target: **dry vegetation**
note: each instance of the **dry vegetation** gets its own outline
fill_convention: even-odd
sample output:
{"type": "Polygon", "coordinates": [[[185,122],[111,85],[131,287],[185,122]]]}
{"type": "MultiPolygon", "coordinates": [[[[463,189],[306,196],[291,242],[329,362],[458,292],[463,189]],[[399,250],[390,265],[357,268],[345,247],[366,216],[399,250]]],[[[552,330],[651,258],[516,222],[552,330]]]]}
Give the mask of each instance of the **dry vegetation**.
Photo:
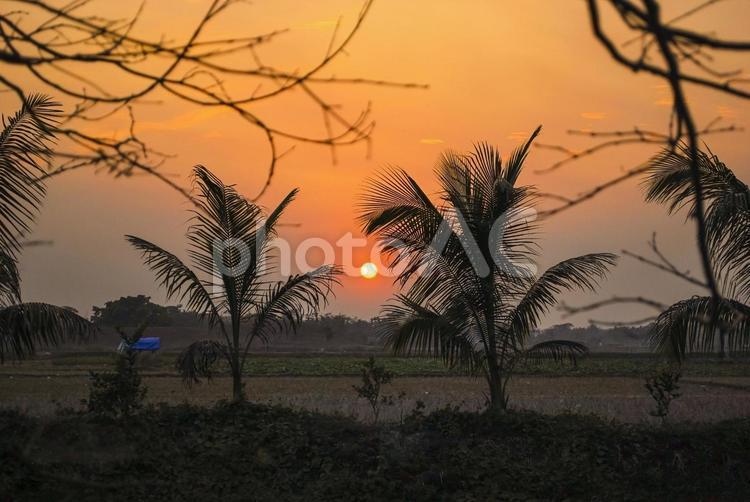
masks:
{"type": "MultiPolygon", "coordinates": [[[[553,414],[564,412],[592,413],[605,418],[628,422],[653,421],[648,412],[654,404],[644,388],[643,376],[651,364],[645,356],[593,357],[583,361],[576,370],[549,370],[541,374],[520,376],[512,382],[510,389],[513,407],[553,414]]],[[[256,357],[251,365],[246,390],[251,401],[370,420],[367,402],[357,398],[351,386],[357,383],[356,366],[363,358],[354,356],[324,357],[320,356],[294,357],[276,355],[256,357]]],[[[89,391],[88,370],[100,371],[111,366],[111,354],[86,354],[41,358],[0,368],[0,405],[23,410],[36,415],[48,415],[60,408],[80,408],[89,391]]],[[[454,404],[465,410],[479,411],[485,407],[484,382],[479,379],[447,375],[435,361],[382,358],[383,362],[399,375],[384,391],[394,397],[394,404],[383,408],[382,419],[394,422],[414,410],[418,401],[423,402],[427,412],[454,404]]],[[[695,362],[687,367],[682,386],[683,395],[674,403],[671,420],[682,421],[713,422],[750,414],[750,376],[746,362],[727,363],[695,362]]],[[[157,403],[209,405],[230,396],[230,380],[222,376],[187,389],[171,367],[173,359],[169,353],[146,360],[144,371],[148,403],[157,403]]]]}

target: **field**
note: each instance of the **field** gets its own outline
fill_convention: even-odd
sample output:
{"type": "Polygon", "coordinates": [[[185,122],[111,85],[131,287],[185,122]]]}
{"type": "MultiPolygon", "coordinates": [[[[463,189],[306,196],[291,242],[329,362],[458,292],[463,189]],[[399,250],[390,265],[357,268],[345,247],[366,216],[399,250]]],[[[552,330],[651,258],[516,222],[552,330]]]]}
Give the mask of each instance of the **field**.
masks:
{"type": "MultiPolygon", "coordinates": [[[[660,363],[650,355],[595,354],[582,360],[574,368],[552,365],[522,367],[511,383],[511,403],[516,408],[551,413],[570,412],[596,414],[604,418],[628,422],[653,421],[649,414],[653,404],[644,387],[643,378],[660,363]]],[[[357,399],[351,386],[358,383],[359,367],[367,356],[349,355],[257,354],[252,357],[247,368],[246,389],[250,401],[353,417],[366,422],[371,418],[366,402],[357,399]]],[[[48,415],[61,408],[81,409],[81,400],[88,396],[89,371],[106,371],[112,367],[112,353],[65,353],[38,357],[25,362],[0,366],[0,406],[20,409],[35,415],[48,415]]],[[[395,397],[392,405],[384,407],[382,418],[389,421],[398,421],[421,401],[428,412],[452,404],[469,411],[483,409],[485,386],[481,379],[462,376],[445,368],[439,361],[417,358],[410,359],[382,356],[377,359],[396,375],[393,383],[385,387],[384,393],[395,397]]],[[[673,405],[672,420],[710,422],[749,415],[750,411],[750,361],[744,359],[721,362],[711,359],[696,359],[685,365],[681,389],[683,395],[673,405]]],[[[220,374],[210,381],[186,388],[173,369],[174,353],[162,353],[143,357],[142,369],[150,403],[190,404],[203,405],[211,404],[229,397],[229,379],[220,374]]]]}

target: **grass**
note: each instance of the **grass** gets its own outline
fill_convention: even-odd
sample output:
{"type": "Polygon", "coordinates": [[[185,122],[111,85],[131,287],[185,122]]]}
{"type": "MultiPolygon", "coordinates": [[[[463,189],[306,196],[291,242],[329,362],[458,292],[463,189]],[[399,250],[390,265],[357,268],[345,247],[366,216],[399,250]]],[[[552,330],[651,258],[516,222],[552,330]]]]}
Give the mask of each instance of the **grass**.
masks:
{"type": "Polygon", "coordinates": [[[710,425],[660,428],[609,423],[595,417],[564,414],[547,416],[531,412],[512,412],[500,415],[467,413],[445,408],[430,415],[412,414],[401,424],[370,426],[343,418],[262,405],[218,406],[213,408],[159,407],[121,421],[101,421],[78,413],[42,419],[0,410],[0,492],[12,500],[200,500],[204,501],[247,500],[410,500],[414,501],[525,500],[745,500],[750,490],[750,420],[746,419],[710,425]]]}
{"type": "MultiPolygon", "coordinates": [[[[643,378],[659,361],[651,355],[596,354],[582,360],[576,367],[549,365],[523,368],[511,382],[511,401],[514,407],[548,413],[572,412],[593,413],[605,418],[629,422],[653,421],[648,413],[653,404],[643,385],[643,378]]],[[[359,383],[360,365],[366,356],[348,355],[298,355],[254,354],[248,365],[246,383],[248,396],[255,402],[341,415],[365,421],[370,417],[366,403],[356,398],[352,385],[359,383]]],[[[0,407],[21,409],[35,415],[52,415],[59,407],[82,409],[81,401],[89,396],[89,371],[111,370],[114,361],[111,353],[64,353],[0,367],[0,407]]],[[[486,387],[482,380],[452,373],[435,360],[384,356],[377,359],[398,376],[384,391],[395,397],[393,406],[387,407],[382,414],[385,420],[395,421],[416,407],[418,401],[424,402],[428,411],[457,404],[461,409],[474,411],[484,408],[486,387]]],[[[682,386],[683,396],[675,402],[672,415],[673,420],[711,422],[749,415],[750,408],[750,364],[746,359],[721,362],[710,359],[696,359],[686,365],[682,386]]],[[[143,373],[150,403],[211,405],[230,395],[228,378],[221,376],[187,390],[172,367],[175,354],[162,353],[142,358],[143,373]]]]}
{"type": "MultiPolygon", "coordinates": [[[[245,373],[249,376],[356,376],[360,374],[360,364],[368,355],[260,354],[251,354],[245,373]]],[[[556,376],[628,376],[641,377],[661,362],[659,358],[650,354],[608,354],[594,353],[580,360],[576,366],[560,365],[553,363],[520,365],[516,374],[525,375],[556,376]]],[[[41,357],[28,361],[0,366],[0,375],[87,375],[90,370],[100,371],[113,366],[113,354],[104,352],[85,352],[81,353],[63,353],[41,357]]],[[[745,358],[720,361],[714,358],[696,358],[684,364],[684,377],[750,377],[750,359],[745,358]]],[[[421,358],[406,358],[381,355],[376,358],[397,376],[460,376],[458,372],[447,369],[440,360],[421,358]]],[[[145,354],[143,367],[146,374],[175,374],[173,365],[178,353],[145,354]]]]}
{"type": "MultiPolygon", "coordinates": [[[[648,413],[654,405],[643,386],[643,379],[628,377],[569,377],[519,376],[511,381],[511,403],[514,407],[552,414],[561,412],[592,413],[605,418],[628,422],[654,422],[648,413]]],[[[357,377],[275,377],[259,376],[246,379],[247,397],[255,402],[348,417],[368,422],[372,417],[366,402],[356,397],[351,385],[360,383],[357,377]]],[[[486,387],[482,380],[464,377],[400,377],[384,388],[384,393],[394,396],[394,405],[383,408],[382,417],[388,421],[396,421],[416,408],[418,400],[424,403],[429,412],[452,404],[468,411],[478,411],[484,408],[486,387]]],[[[725,377],[714,379],[687,380],[682,385],[683,396],[674,403],[671,418],[676,421],[711,422],[750,415],[750,378],[725,377]]],[[[0,377],[0,403],[5,407],[17,408],[34,415],[50,416],[59,408],[82,409],[81,400],[88,397],[89,380],[86,376],[48,377],[7,377],[0,377]]],[[[175,376],[151,376],[144,378],[148,402],[208,406],[230,396],[230,381],[225,376],[188,388],[175,376]]]]}

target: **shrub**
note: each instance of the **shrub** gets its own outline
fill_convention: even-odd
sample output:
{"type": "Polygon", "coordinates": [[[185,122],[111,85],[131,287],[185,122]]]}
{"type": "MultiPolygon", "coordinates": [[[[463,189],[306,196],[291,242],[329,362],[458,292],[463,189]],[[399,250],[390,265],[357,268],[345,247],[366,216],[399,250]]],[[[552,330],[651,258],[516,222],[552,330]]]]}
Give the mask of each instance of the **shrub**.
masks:
{"type": "Polygon", "coordinates": [[[91,380],[91,385],[88,403],[88,411],[96,415],[113,418],[124,417],[129,417],[142,408],[147,390],[142,384],[141,376],[136,365],[138,353],[130,348],[142,335],[146,328],[146,323],[136,330],[135,334],[131,336],[126,335],[123,331],[117,328],[123,341],[122,350],[117,353],[115,371],[111,373],[100,373],[90,372],[91,380]]]}
{"type": "Polygon", "coordinates": [[[679,381],[681,377],[681,369],[663,368],[653,375],[646,378],[645,386],[656,404],[656,408],[648,413],[653,416],[659,418],[665,422],[670,410],[670,406],[672,401],[680,397],[679,388],[679,381]]]}
{"type": "Polygon", "coordinates": [[[381,395],[382,386],[390,383],[394,376],[393,372],[386,370],[384,366],[376,364],[375,358],[371,356],[366,362],[362,363],[361,374],[362,386],[353,385],[353,387],[359,397],[367,400],[371,408],[373,415],[373,420],[376,424],[378,421],[382,405],[393,405],[393,396],[389,395],[381,395]]]}

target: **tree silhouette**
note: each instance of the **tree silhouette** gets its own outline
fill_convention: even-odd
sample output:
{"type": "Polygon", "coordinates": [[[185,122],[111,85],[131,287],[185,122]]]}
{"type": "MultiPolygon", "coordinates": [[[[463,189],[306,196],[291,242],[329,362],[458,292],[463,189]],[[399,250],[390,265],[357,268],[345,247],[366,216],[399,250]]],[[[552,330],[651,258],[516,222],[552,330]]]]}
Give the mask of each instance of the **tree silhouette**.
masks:
{"type": "Polygon", "coordinates": [[[144,12],[142,4],[131,18],[125,20],[102,17],[93,0],[75,0],[61,5],[47,0],[14,0],[15,6],[0,12],[0,84],[23,100],[26,95],[16,70],[24,70],[35,83],[77,103],[56,129],[57,136],[66,138],[66,149],[55,152],[55,163],[43,178],[90,166],[118,176],[146,173],[155,176],[189,198],[189,193],[159,169],[169,155],[157,151],[138,135],[135,116],[137,105],[157,102],[165,96],[192,106],[228,110],[262,133],[269,147],[270,155],[266,178],[256,198],[260,197],[271,182],[277,162],[287,152],[280,150],[279,139],[322,145],[332,148],[369,141],[374,126],[369,105],[352,118],[345,116],[337,105],[324,98],[320,89],[331,84],[393,85],[403,87],[425,87],[417,84],[404,84],[361,78],[341,78],[322,74],[342,55],[364,22],[374,0],[365,0],[362,9],[349,32],[341,36],[337,25],[326,51],[316,63],[304,70],[284,70],[262,60],[259,50],[272,44],[288,30],[281,29],[253,36],[225,34],[222,38],[211,38],[206,35],[222,17],[236,10],[238,0],[210,0],[206,11],[184,42],[175,42],[167,36],[149,38],[137,34],[137,26],[144,12]],[[279,126],[261,112],[256,105],[273,101],[295,90],[300,91],[323,116],[322,134],[295,132],[279,126]],[[129,113],[130,129],[123,137],[89,133],[90,121],[101,121],[120,113],[129,113]],[[99,80],[102,76],[119,82],[121,91],[99,80]]]}
{"type": "Polygon", "coordinates": [[[647,189],[646,200],[668,205],[669,213],[685,210],[689,218],[694,218],[698,210],[697,197],[692,180],[691,165],[696,164],[699,169],[706,207],[707,244],[713,267],[717,274],[721,298],[713,307],[711,297],[697,296],[673,304],[658,316],[652,329],[652,341],[656,347],[682,360],[689,351],[698,350],[710,353],[718,343],[720,357],[724,357],[727,350],[747,350],[750,346],[750,189],[714,154],[700,151],[694,162],[688,145],[681,145],[677,151],[667,150],[650,161],[645,184],[647,189]]]}
{"type": "Polygon", "coordinates": [[[43,170],[41,165],[51,154],[50,145],[54,138],[52,131],[60,114],[59,105],[48,98],[40,95],[33,95],[23,102],[22,108],[12,117],[2,119],[3,130],[0,134],[0,363],[8,357],[23,358],[33,354],[40,347],[55,345],[67,340],[86,340],[93,332],[92,325],[69,308],[55,306],[44,303],[24,303],[21,294],[21,281],[17,265],[19,255],[45,194],[44,184],[36,180],[43,170]]]}
{"type": "MultiPolygon", "coordinates": [[[[539,145],[563,152],[566,156],[545,171],[552,171],[592,154],[627,144],[646,144],[661,145],[673,154],[685,149],[689,164],[695,210],[692,215],[696,230],[696,242],[702,269],[702,278],[691,278],[690,282],[698,282],[709,291],[710,321],[716,329],[722,307],[721,285],[712,264],[704,189],[698,160],[701,154],[699,143],[704,135],[741,130],[734,125],[722,125],[720,116],[701,128],[697,123],[686,91],[689,87],[702,88],[722,95],[742,99],[750,98],[750,80],[744,76],[745,68],[725,69],[720,67],[721,55],[729,53],[749,53],[750,40],[724,38],[718,26],[702,31],[681,23],[698,17],[709,9],[720,4],[723,0],[705,0],[670,18],[666,18],[659,0],[586,0],[590,26],[595,38],[617,64],[636,73],[646,73],[663,80],[671,93],[672,107],[665,131],[650,131],[637,128],[608,131],[574,130],[569,133],[591,137],[597,144],[582,151],[574,151],[559,145],[539,145]],[[613,38],[612,20],[628,35],[620,41],[613,38]]],[[[544,194],[562,204],[542,213],[549,216],[582,203],[627,180],[644,175],[650,168],[649,162],[641,162],[636,165],[573,198],[552,194],[544,194]]],[[[648,259],[634,253],[628,253],[640,261],[669,272],[684,279],[686,274],[676,268],[658,249],[653,238],[651,245],[657,260],[648,259]]],[[[638,297],[615,297],[597,304],[638,303],[653,306],[661,303],[653,299],[638,297]]],[[[571,312],[591,310],[595,305],[567,309],[571,312]]]]}
{"type": "Polygon", "coordinates": [[[381,318],[380,329],[388,345],[398,354],[425,354],[443,359],[445,364],[483,373],[488,383],[491,409],[506,409],[508,402],[507,384],[517,362],[526,359],[572,359],[588,350],[576,342],[555,340],[527,346],[531,333],[562,292],[576,289],[593,290],[615,262],[615,256],[607,253],[590,254],[562,261],[537,277],[525,264],[530,264],[535,255],[535,225],[522,213],[534,204],[535,188],[517,184],[529,149],[540,128],[521,147],[514,151],[505,164],[496,149],[481,143],[468,155],[448,153],[441,158],[437,174],[440,184],[440,205],[435,204],[404,170],[390,170],[371,182],[363,199],[361,219],[366,234],[378,236],[398,273],[398,282],[406,291],[385,307],[381,318]]]}
{"type": "Polygon", "coordinates": [[[202,165],[193,170],[196,207],[187,235],[192,269],[173,254],[139,237],[127,236],[127,240],[142,253],[145,264],[153,271],[170,298],[175,298],[184,303],[186,310],[197,312],[207,321],[210,328],[218,328],[224,343],[209,340],[196,342],[187,347],[179,357],[176,366],[187,383],[196,382],[202,377],[210,377],[216,363],[222,359],[229,364],[233,385],[233,401],[244,400],[242,373],[252,342],[256,339],[266,343],[274,336],[289,330],[295,330],[305,316],[316,311],[337,283],[338,268],[329,265],[273,283],[271,274],[275,271],[268,256],[270,239],[275,235],[279,218],[298,193],[292,190],[265,219],[261,209],[241,196],[232,186],[226,185],[202,165]]]}

